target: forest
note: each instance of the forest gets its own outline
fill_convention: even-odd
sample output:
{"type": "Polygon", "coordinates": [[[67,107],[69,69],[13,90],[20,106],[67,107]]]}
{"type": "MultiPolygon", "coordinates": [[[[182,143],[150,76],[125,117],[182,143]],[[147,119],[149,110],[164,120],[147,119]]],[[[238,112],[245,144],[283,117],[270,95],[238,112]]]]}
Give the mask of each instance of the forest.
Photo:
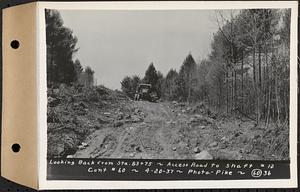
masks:
{"type": "Polygon", "coordinates": [[[211,52],[208,57],[197,62],[189,52],[178,71],[171,69],[165,76],[159,71],[155,67],[153,63],[150,64],[143,78],[136,75],[131,77],[127,76],[121,81],[122,89],[129,97],[133,98],[137,85],[142,82],[151,84],[162,100],[178,101],[185,102],[203,102],[218,113],[227,114],[225,115],[239,114],[257,123],[264,122],[267,124],[271,121],[281,123],[288,122],[289,116],[289,86],[290,30],[290,23],[291,11],[288,9],[246,9],[248,10],[232,11],[229,17],[225,17],[222,11],[215,11],[216,23],[220,28],[214,35],[211,45],[211,52]]]}

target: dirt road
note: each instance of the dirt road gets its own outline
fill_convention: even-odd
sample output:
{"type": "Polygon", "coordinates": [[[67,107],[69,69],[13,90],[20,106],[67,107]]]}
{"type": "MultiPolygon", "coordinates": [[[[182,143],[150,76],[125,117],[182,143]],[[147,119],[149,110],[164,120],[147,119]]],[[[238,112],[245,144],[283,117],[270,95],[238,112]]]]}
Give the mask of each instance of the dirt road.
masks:
{"type": "Polygon", "coordinates": [[[203,159],[198,154],[204,151],[208,152],[212,159],[247,159],[258,160],[263,158],[258,155],[262,152],[254,148],[255,142],[262,134],[264,131],[254,126],[252,122],[232,121],[213,120],[209,115],[197,112],[197,110],[186,106],[182,107],[178,103],[175,105],[171,102],[163,102],[153,103],[144,101],[129,102],[127,107],[133,112],[130,117],[123,117],[113,124],[111,123],[97,130],[84,141],[85,146],[80,148],[74,155],[75,158],[124,158],[147,159],[203,159]],[[136,119],[137,115],[143,119],[136,119]]]}
{"type": "Polygon", "coordinates": [[[74,157],[81,158],[111,158],[164,159],[194,159],[196,154],[203,150],[207,150],[214,154],[213,149],[221,147],[215,141],[221,139],[221,131],[215,128],[218,126],[210,118],[202,116],[198,114],[190,113],[175,106],[170,103],[163,102],[155,103],[144,101],[130,102],[128,107],[132,109],[134,115],[144,116],[143,120],[137,120],[136,122],[128,121],[124,118],[121,125],[116,127],[109,124],[101,129],[97,130],[85,140],[86,146],[75,153],[74,157]]]}
{"type": "Polygon", "coordinates": [[[75,154],[75,157],[88,158],[98,158],[102,157],[119,158],[180,158],[180,155],[174,150],[172,150],[172,142],[169,138],[174,132],[175,128],[169,123],[173,121],[177,118],[167,105],[160,103],[152,103],[145,101],[138,101],[130,104],[130,107],[134,109],[136,113],[142,113],[145,117],[143,121],[134,123],[130,122],[118,127],[108,127],[96,131],[88,138],[86,142],[89,146],[84,149],[80,150],[75,154]]]}

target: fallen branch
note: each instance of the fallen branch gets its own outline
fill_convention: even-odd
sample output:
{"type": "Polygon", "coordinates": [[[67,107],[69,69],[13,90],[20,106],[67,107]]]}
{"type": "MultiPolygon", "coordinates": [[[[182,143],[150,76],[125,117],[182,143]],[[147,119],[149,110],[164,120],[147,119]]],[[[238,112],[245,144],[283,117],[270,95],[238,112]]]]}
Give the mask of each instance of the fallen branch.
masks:
{"type": "Polygon", "coordinates": [[[239,108],[236,108],[232,110],[237,111],[241,114],[247,118],[256,122],[256,119],[253,118],[242,112],[239,108]]]}

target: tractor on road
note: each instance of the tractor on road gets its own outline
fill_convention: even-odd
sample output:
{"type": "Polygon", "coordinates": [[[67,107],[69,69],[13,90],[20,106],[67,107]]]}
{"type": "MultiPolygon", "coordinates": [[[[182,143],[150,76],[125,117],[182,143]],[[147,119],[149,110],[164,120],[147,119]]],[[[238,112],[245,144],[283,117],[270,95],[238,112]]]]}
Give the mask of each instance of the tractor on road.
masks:
{"type": "Polygon", "coordinates": [[[143,100],[147,101],[154,102],[158,100],[158,97],[157,92],[155,92],[152,88],[151,84],[139,84],[136,91],[135,96],[135,100],[143,100]]]}

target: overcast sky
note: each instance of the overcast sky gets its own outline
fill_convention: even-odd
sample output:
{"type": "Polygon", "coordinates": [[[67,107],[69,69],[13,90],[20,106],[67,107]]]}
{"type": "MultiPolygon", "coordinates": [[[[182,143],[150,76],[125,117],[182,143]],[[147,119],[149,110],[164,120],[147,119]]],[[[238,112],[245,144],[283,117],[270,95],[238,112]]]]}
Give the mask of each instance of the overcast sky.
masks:
{"type": "Polygon", "coordinates": [[[210,45],[213,37],[213,33],[217,31],[218,27],[214,16],[215,12],[212,10],[199,10],[139,11],[120,11],[60,10],[65,26],[71,28],[78,39],[77,45],[79,50],[74,59],[78,58],[83,66],[91,66],[95,72],[95,76],[98,84],[102,84],[109,88],[116,89],[120,89],[120,81],[126,76],[131,76],[136,74],[143,78],[146,69],[152,61],[155,67],[165,75],[172,67],[178,71],[183,61],[190,52],[196,61],[207,56],[210,52],[210,45]]]}

